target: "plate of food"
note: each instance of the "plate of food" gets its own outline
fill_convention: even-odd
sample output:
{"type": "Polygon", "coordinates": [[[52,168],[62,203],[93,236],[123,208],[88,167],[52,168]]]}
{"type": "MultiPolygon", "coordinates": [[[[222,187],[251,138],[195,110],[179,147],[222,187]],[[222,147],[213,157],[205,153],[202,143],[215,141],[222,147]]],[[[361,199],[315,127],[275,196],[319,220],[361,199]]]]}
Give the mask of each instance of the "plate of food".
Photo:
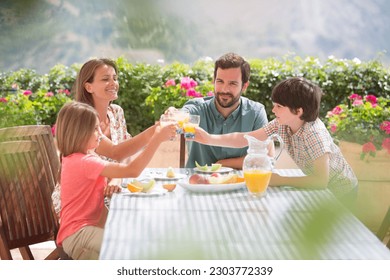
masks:
{"type": "Polygon", "coordinates": [[[154,189],[148,192],[139,192],[123,191],[123,195],[128,196],[138,196],[143,197],[156,196],[160,196],[165,194],[169,191],[165,189],[154,189]]]}
{"type": "Polygon", "coordinates": [[[229,173],[234,170],[233,169],[229,167],[224,167],[220,164],[205,165],[201,165],[199,164],[195,161],[196,168],[195,166],[194,170],[195,172],[205,174],[209,174],[216,173],[225,174],[229,173]]]}
{"type": "Polygon", "coordinates": [[[166,172],[161,171],[152,173],[149,176],[155,180],[164,181],[174,181],[182,179],[187,177],[187,175],[185,174],[178,173],[174,172],[173,168],[169,167],[166,172]]]}
{"type": "Polygon", "coordinates": [[[134,196],[157,196],[165,194],[169,191],[165,189],[156,189],[155,187],[156,183],[155,180],[142,180],[132,179],[134,180],[129,180],[124,184],[126,184],[126,188],[122,192],[123,195],[134,196]]]}
{"type": "Polygon", "coordinates": [[[218,173],[214,173],[220,176],[207,176],[199,174],[194,174],[187,179],[179,180],[178,184],[185,189],[192,192],[221,192],[232,191],[241,189],[245,187],[245,182],[243,177],[240,177],[236,174],[219,175],[218,173]]]}

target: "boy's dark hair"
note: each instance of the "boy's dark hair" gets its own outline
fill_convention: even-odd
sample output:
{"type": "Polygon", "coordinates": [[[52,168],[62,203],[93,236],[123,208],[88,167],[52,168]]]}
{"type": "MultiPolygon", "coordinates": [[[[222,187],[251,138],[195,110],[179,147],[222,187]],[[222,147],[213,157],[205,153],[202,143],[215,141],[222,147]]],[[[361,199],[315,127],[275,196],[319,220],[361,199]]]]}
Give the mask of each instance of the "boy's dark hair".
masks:
{"type": "Polygon", "coordinates": [[[216,77],[218,67],[219,68],[224,69],[237,68],[241,68],[242,80],[242,84],[244,84],[249,81],[250,75],[250,66],[248,62],[242,57],[237,54],[233,53],[227,53],[222,56],[216,60],[215,64],[214,73],[214,80],[216,77]]]}
{"type": "Polygon", "coordinates": [[[314,121],[319,117],[320,103],[323,92],[319,86],[304,78],[300,77],[293,77],[280,82],[273,89],[271,98],[273,102],[280,104],[280,105],[289,107],[289,108],[292,113],[296,113],[297,109],[302,108],[303,112],[301,119],[307,122],[314,121]]]}

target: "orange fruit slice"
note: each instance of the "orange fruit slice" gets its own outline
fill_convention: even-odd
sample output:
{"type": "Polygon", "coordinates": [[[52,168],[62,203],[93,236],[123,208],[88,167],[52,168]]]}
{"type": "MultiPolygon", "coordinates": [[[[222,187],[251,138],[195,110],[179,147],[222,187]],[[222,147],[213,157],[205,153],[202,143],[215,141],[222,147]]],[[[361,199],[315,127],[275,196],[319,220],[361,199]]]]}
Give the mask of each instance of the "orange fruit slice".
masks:
{"type": "Polygon", "coordinates": [[[144,189],[143,188],[135,185],[131,183],[127,184],[127,187],[129,191],[133,193],[140,192],[144,189]]]}
{"type": "Polygon", "coordinates": [[[176,184],[164,184],[163,187],[165,189],[169,192],[171,192],[176,188],[176,184]]]}
{"type": "Polygon", "coordinates": [[[237,177],[236,179],[236,183],[238,183],[245,182],[245,178],[243,177],[237,177]]]}

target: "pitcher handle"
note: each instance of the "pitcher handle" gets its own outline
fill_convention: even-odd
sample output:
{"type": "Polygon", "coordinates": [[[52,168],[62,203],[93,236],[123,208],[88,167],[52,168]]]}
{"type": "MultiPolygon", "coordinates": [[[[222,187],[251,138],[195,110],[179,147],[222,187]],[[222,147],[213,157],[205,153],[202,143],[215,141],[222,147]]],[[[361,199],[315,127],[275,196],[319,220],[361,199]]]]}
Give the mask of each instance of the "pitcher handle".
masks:
{"type": "Polygon", "coordinates": [[[284,143],[281,137],[279,137],[281,136],[277,134],[273,134],[268,137],[272,140],[274,139],[272,138],[276,138],[277,140],[280,144],[280,149],[279,153],[275,156],[274,157],[275,162],[280,156],[282,152],[284,147],[284,143]]]}

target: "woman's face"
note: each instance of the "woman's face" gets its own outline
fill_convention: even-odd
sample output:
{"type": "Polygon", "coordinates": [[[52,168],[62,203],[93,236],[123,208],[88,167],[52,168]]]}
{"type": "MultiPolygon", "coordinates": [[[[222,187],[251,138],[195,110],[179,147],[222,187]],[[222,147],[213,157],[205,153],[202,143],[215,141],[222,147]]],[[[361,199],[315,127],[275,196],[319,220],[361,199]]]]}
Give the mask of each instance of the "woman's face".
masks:
{"type": "Polygon", "coordinates": [[[110,102],[117,99],[118,97],[119,84],[117,78],[117,74],[115,70],[112,66],[106,65],[102,65],[96,69],[93,81],[92,83],[87,82],[85,85],[86,90],[91,93],[95,104],[103,102],[110,102]]]}

